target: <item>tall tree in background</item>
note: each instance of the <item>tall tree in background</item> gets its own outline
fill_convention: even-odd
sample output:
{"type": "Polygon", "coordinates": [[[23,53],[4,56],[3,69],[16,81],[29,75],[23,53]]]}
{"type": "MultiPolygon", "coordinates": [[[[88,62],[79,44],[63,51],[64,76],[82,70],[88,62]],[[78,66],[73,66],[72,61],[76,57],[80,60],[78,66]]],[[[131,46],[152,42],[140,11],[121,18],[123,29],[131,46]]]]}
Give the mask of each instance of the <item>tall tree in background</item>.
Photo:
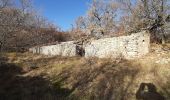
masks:
{"type": "Polygon", "coordinates": [[[135,0],[136,1],[134,4],[134,0],[116,0],[122,5],[123,10],[129,15],[125,15],[123,16],[127,16],[124,23],[126,23],[126,27],[128,27],[126,31],[137,31],[143,29],[149,29],[157,38],[161,38],[163,44],[165,40],[165,35],[164,28],[165,20],[168,15],[170,9],[168,8],[170,7],[169,2],[168,0],[135,0]]]}
{"type": "Polygon", "coordinates": [[[121,32],[124,33],[133,33],[146,29],[150,30],[154,37],[159,38],[163,41],[161,42],[164,43],[165,39],[165,35],[164,28],[165,20],[168,15],[170,12],[170,1],[166,0],[93,0],[90,5],[86,16],[81,17],[77,20],[79,24],[76,24],[76,26],[79,30],[83,30],[84,31],[90,35],[101,36],[109,34],[116,34],[121,32]]]}
{"type": "Polygon", "coordinates": [[[116,17],[116,11],[118,6],[113,2],[112,1],[98,0],[93,0],[89,7],[89,10],[87,12],[87,16],[81,17],[78,19],[76,23],[80,23],[75,25],[78,27],[80,28],[78,29],[82,29],[86,33],[88,33],[88,35],[97,36],[95,37],[100,37],[104,35],[109,34],[113,32],[115,28],[115,20],[114,20],[116,17]]]}
{"type": "Polygon", "coordinates": [[[32,5],[32,0],[18,0],[20,1],[16,3],[16,1],[12,0],[0,0],[0,47],[1,51],[4,50],[9,50],[13,49],[17,50],[24,47],[28,47],[46,43],[51,42],[57,41],[57,39],[61,39],[58,41],[62,41],[63,39],[62,34],[61,36],[60,34],[61,38],[55,37],[58,36],[59,36],[57,32],[59,31],[58,28],[41,15],[37,14],[32,5]]]}

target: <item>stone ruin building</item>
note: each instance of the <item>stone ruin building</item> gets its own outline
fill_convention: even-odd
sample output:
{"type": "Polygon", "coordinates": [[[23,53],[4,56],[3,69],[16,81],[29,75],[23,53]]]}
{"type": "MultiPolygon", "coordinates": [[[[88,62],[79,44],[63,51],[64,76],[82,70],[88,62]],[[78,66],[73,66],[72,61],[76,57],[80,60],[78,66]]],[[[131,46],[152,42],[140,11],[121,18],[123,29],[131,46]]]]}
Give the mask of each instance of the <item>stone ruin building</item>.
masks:
{"type": "Polygon", "coordinates": [[[98,39],[99,40],[83,40],[80,42],[74,41],[62,42],[58,44],[44,46],[40,46],[34,47],[29,49],[30,52],[40,54],[51,56],[66,56],[70,57],[75,56],[84,56],[88,58],[89,57],[108,58],[113,58],[122,57],[126,59],[129,59],[138,58],[147,54],[148,52],[149,54],[150,42],[150,36],[149,32],[145,31],[143,31],[138,33],[137,33],[126,36],[115,37],[98,39]]]}

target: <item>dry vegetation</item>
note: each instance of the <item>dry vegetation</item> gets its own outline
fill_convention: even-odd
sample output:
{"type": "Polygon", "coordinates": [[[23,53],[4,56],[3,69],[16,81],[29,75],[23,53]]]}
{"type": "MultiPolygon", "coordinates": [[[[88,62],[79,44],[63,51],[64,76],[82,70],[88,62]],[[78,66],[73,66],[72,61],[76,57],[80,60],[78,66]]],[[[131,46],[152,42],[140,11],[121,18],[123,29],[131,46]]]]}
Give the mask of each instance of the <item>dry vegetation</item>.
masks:
{"type": "Polygon", "coordinates": [[[18,53],[20,52],[24,52],[29,48],[33,46],[48,44],[72,40],[78,40],[88,36],[91,38],[94,37],[101,38],[104,36],[119,36],[127,33],[136,32],[146,29],[152,32],[152,39],[150,40],[164,43],[169,41],[168,34],[166,37],[166,31],[169,27],[163,27],[170,22],[169,7],[169,0],[151,0],[147,2],[149,0],[109,0],[111,1],[103,0],[98,1],[96,0],[92,0],[86,15],[78,18],[72,30],[67,32],[63,32],[56,26],[47,19],[37,13],[38,11],[32,6],[32,0],[0,0],[0,85],[0,100],[135,100],[135,95],[141,83],[153,83],[157,88],[158,93],[170,100],[170,44],[162,45],[152,44],[152,48],[150,53],[142,58],[128,61],[123,59],[105,59],[73,57],[51,57],[26,53],[18,53]],[[17,51],[14,53],[3,53],[10,51],[17,51]],[[123,15],[120,15],[121,11],[123,15]],[[115,17],[119,16],[119,18],[115,17]]]}
{"type": "Polygon", "coordinates": [[[37,9],[33,6],[33,0],[0,0],[0,52],[8,51],[12,51],[21,52],[28,50],[28,48],[39,45],[42,45],[55,42],[61,42],[71,40],[67,37],[70,37],[70,34],[68,34],[65,32],[61,31],[61,29],[57,26],[55,25],[42,15],[39,14],[37,9]]]}
{"type": "Polygon", "coordinates": [[[73,57],[69,58],[63,57],[50,57],[39,55],[35,55],[28,53],[14,53],[2,54],[1,58],[0,75],[1,79],[0,80],[0,99],[5,100],[14,100],[18,99],[27,100],[61,100],[65,99],[82,100],[135,100],[135,94],[141,82],[152,83],[156,86],[159,93],[169,99],[170,99],[170,52],[170,45],[166,45],[162,46],[154,44],[152,44],[152,48],[151,53],[142,58],[135,60],[128,61],[126,60],[102,59],[92,58],[87,59],[78,57],[73,57]]]}

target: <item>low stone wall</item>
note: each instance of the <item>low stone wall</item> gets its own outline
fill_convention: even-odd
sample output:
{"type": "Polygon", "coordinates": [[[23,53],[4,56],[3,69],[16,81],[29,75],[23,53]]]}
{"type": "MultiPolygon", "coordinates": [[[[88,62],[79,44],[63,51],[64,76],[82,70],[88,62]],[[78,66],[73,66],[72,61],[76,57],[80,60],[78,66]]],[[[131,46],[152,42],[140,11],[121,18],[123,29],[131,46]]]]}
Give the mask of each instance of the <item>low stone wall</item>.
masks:
{"type": "Polygon", "coordinates": [[[76,47],[76,43],[75,45],[73,41],[68,41],[70,42],[63,42],[59,44],[46,46],[42,46],[31,48],[29,50],[30,52],[40,54],[52,56],[57,56],[55,55],[64,56],[76,56],[77,54],[76,47]]]}
{"type": "Polygon", "coordinates": [[[63,42],[59,44],[46,46],[42,46],[31,48],[30,49],[31,52],[46,55],[53,56],[57,55],[64,56],[75,56],[79,55],[87,57],[91,57],[106,58],[113,58],[122,57],[127,59],[131,59],[140,57],[148,53],[149,52],[150,42],[150,34],[146,32],[148,31],[145,31],[133,34],[132,34],[128,36],[123,36],[110,38],[106,38],[97,40],[93,40],[84,44],[83,42],[81,45],[81,46],[77,44],[73,41],[65,42],[63,42]],[[85,56],[84,54],[85,52],[85,56]]]}
{"type": "Polygon", "coordinates": [[[148,53],[149,52],[150,42],[150,34],[146,32],[148,31],[145,31],[137,33],[127,36],[123,36],[110,38],[106,38],[92,41],[88,44],[86,44],[85,49],[85,57],[93,57],[106,58],[110,58],[123,57],[127,59],[131,59],[140,57],[148,53]]]}

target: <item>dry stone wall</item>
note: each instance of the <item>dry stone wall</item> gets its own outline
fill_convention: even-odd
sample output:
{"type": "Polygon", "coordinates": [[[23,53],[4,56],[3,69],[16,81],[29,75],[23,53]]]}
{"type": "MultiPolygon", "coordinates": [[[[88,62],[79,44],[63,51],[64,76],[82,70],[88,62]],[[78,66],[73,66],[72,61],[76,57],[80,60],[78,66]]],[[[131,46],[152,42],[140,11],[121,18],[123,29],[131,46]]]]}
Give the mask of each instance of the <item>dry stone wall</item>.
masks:
{"type": "Polygon", "coordinates": [[[70,42],[63,42],[59,44],[46,46],[43,46],[31,48],[30,49],[29,51],[33,53],[41,54],[51,56],[57,56],[55,55],[64,56],[76,56],[77,52],[76,54],[76,43],[75,45],[73,41],[68,41],[70,42]]]}
{"type": "Polygon", "coordinates": [[[85,47],[85,57],[93,57],[106,58],[110,58],[123,57],[127,59],[131,59],[140,57],[148,53],[149,52],[150,42],[150,37],[149,33],[146,32],[148,31],[145,31],[137,33],[127,36],[123,36],[110,38],[106,38],[92,41],[88,44],[85,47]]]}
{"type": "Polygon", "coordinates": [[[128,36],[122,36],[118,37],[106,38],[96,40],[92,40],[92,41],[86,43],[82,43],[82,46],[81,46],[77,43],[75,41],[63,42],[59,44],[46,46],[42,46],[31,48],[30,49],[31,52],[46,55],[53,56],[57,55],[64,56],[75,56],[79,55],[87,57],[91,57],[106,58],[112,58],[123,57],[127,59],[131,59],[140,57],[148,53],[149,52],[150,42],[150,35],[147,31],[143,31],[138,33],[132,34],[128,36]],[[84,54],[85,52],[85,56],[84,54]]]}

